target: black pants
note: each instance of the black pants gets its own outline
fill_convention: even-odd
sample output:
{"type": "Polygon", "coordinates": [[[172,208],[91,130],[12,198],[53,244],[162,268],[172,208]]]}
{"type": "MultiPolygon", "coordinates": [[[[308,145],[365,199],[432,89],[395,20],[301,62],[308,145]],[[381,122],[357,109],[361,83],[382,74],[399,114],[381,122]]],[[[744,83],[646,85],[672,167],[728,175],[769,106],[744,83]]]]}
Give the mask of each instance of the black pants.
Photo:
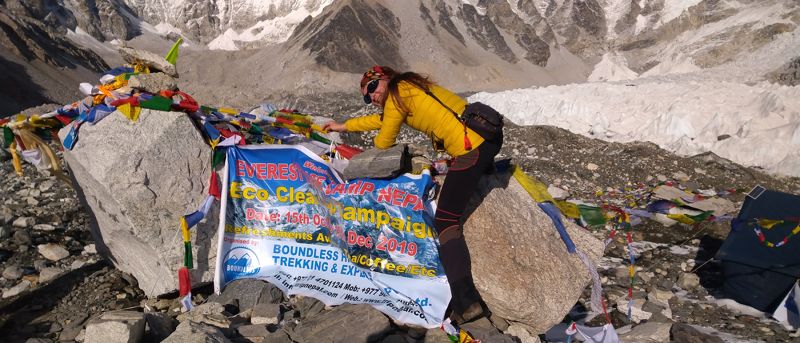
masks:
{"type": "Polygon", "coordinates": [[[452,298],[450,305],[451,310],[461,312],[471,305],[481,300],[472,280],[470,255],[463,235],[462,216],[469,200],[475,191],[479,181],[482,176],[493,169],[494,159],[502,145],[502,137],[492,141],[485,141],[476,149],[456,158],[450,166],[439,196],[434,222],[435,227],[439,236],[439,255],[451,288],[452,298]]]}

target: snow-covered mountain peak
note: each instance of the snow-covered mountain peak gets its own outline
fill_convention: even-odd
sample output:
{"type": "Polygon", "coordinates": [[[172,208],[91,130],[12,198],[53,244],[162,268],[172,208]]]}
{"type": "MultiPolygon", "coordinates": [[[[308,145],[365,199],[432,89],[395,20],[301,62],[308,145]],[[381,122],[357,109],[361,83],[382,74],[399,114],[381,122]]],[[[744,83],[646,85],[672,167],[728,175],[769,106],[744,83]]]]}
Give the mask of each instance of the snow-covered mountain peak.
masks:
{"type": "Polygon", "coordinates": [[[266,46],[286,41],[295,27],[307,17],[317,15],[335,0],[179,0],[173,1],[151,0],[124,0],[126,4],[137,12],[141,18],[154,25],[165,25],[177,29],[177,33],[202,43],[207,43],[210,49],[235,50],[242,48],[266,46]]]}

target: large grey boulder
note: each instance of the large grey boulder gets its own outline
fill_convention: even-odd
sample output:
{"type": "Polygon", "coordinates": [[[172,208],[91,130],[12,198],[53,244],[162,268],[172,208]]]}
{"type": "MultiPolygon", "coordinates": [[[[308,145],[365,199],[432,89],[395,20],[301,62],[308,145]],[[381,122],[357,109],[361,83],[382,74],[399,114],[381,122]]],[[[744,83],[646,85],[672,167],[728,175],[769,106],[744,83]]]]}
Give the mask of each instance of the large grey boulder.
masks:
{"type": "Polygon", "coordinates": [[[85,339],[85,343],[133,343],[140,342],[145,330],[145,314],[140,312],[130,311],[116,311],[103,314],[99,319],[92,320],[86,327],[85,339]]]}
{"type": "MultiPolygon", "coordinates": [[[[183,265],[183,243],[178,219],[184,214],[195,211],[206,197],[211,166],[211,150],[186,114],[179,112],[165,112],[143,109],[137,122],[132,122],[121,114],[115,112],[94,125],[85,124],[80,127],[79,139],[73,149],[64,152],[64,157],[70,168],[79,197],[89,211],[93,220],[92,230],[99,253],[111,260],[119,269],[133,275],[138,280],[139,286],[148,296],[156,296],[177,289],[177,269],[183,265]]],[[[206,221],[192,229],[194,268],[192,275],[192,282],[212,281],[216,255],[216,227],[219,209],[216,202],[206,221]]],[[[62,138],[67,132],[66,128],[59,133],[62,138]]]]}
{"type": "Polygon", "coordinates": [[[290,334],[292,340],[300,343],[325,342],[335,343],[356,342],[373,342],[388,334],[391,329],[391,324],[388,318],[370,305],[361,304],[357,305],[351,304],[343,304],[330,310],[301,321],[290,334]]]}
{"type": "Polygon", "coordinates": [[[162,90],[174,90],[178,88],[176,79],[166,74],[158,72],[154,72],[152,73],[132,75],[128,82],[128,86],[134,89],[157,94],[162,90]]]}
{"type": "Polygon", "coordinates": [[[343,178],[348,180],[356,178],[389,178],[394,177],[404,172],[410,171],[410,158],[406,144],[398,144],[390,148],[384,149],[372,148],[358,154],[351,159],[342,174],[343,178]]]}
{"type": "MultiPolygon", "coordinates": [[[[498,173],[482,179],[476,196],[472,198],[468,210],[474,209],[466,221],[464,231],[471,257],[473,277],[480,294],[493,313],[514,322],[518,322],[535,332],[542,333],[562,320],[577,301],[590,280],[587,269],[577,256],[569,254],[558,234],[552,221],[538,206],[515,178],[509,173],[498,173]]],[[[578,248],[595,261],[602,257],[604,245],[586,230],[566,219],[562,218],[569,234],[578,248]]]]}
{"type": "Polygon", "coordinates": [[[175,331],[168,337],[161,343],[227,343],[231,342],[218,328],[206,324],[189,321],[185,321],[178,325],[175,331]]]}
{"type": "Polygon", "coordinates": [[[131,64],[138,63],[144,64],[154,71],[160,71],[172,77],[178,77],[177,69],[175,65],[167,62],[165,58],[146,50],[140,50],[127,47],[121,47],[119,50],[120,55],[126,62],[131,64]]]}

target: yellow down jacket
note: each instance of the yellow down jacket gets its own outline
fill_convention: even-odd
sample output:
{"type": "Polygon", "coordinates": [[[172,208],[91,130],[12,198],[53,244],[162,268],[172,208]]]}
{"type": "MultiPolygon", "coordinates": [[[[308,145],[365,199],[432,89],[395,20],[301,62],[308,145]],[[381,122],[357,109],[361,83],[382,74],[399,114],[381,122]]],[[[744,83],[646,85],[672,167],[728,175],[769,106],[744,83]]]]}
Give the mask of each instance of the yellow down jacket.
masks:
{"type": "MultiPolygon", "coordinates": [[[[398,92],[409,112],[404,114],[395,104],[390,95],[385,104],[382,119],[380,114],[374,114],[350,119],[344,122],[348,131],[359,131],[380,130],[374,141],[375,147],[385,149],[395,144],[397,136],[403,123],[430,136],[436,146],[443,146],[445,151],[453,157],[464,155],[470,150],[466,150],[464,126],[451,112],[422,90],[405,81],[401,81],[398,85],[398,92]]],[[[467,104],[465,100],[452,92],[437,85],[431,85],[430,89],[433,94],[456,113],[462,113],[467,104]]],[[[467,128],[466,133],[472,149],[476,149],[484,140],[480,135],[467,128]]]]}

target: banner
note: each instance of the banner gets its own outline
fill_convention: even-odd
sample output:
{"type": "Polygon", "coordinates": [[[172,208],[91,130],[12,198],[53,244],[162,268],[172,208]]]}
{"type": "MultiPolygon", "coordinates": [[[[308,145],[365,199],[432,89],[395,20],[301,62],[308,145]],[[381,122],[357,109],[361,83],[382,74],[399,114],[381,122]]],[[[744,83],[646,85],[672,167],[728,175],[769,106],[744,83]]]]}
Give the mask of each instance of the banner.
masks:
{"type": "Polygon", "coordinates": [[[439,259],[433,220],[433,202],[428,199],[434,182],[428,173],[418,175],[406,174],[390,180],[356,179],[345,183],[326,162],[302,146],[265,145],[227,148],[227,161],[224,172],[215,285],[216,293],[233,280],[244,278],[258,278],[273,283],[288,295],[297,294],[316,298],[328,305],[347,303],[369,304],[400,322],[432,328],[439,327],[451,297],[449,286],[439,259]]]}

